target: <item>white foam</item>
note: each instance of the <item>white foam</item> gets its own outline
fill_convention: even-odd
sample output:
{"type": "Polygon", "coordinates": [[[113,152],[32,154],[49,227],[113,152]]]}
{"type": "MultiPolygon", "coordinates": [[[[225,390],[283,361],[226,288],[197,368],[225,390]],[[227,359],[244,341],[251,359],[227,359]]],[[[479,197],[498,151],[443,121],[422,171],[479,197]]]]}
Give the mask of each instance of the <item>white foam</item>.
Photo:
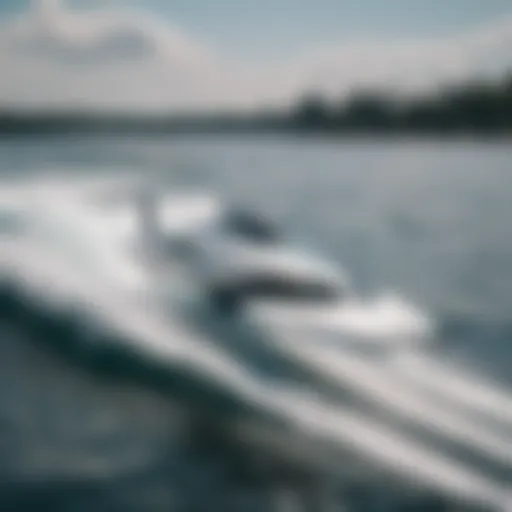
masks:
{"type": "MultiPolygon", "coordinates": [[[[321,396],[312,402],[298,387],[259,380],[227,353],[198,337],[178,318],[149,303],[142,291],[148,283],[143,272],[131,260],[129,242],[136,230],[134,211],[125,203],[106,210],[79,201],[80,191],[70,185],[52,183],[42,189],[34,186],[11,188],[9,197],[0,197],[0,209],[16,202],[56,223],[61,219],[64,236],[64,224],[79,228],[94,254],[97,250],[99,271],[95,266],[88,272],[78,264],[79,254],[66,252],[65,246],[70,240],[42,236],[20,240],[12,238],[2,241],[0,248],[0,267],[2,274],[15,279],[42,302],[54,301],[55,307],[79,307],[95,316],[102,325],[122,335],[124,342],[143,357],[185,368],[238,395],[249,405],[268,415],[287,420],[290,428],[297,428],[338,445],[348,446],[373,463],[381,465],[403,477],[411,478],[452,494],[480,502],[495,503],[501,499],[502,489],[499,484],[440,454],[432,453],[418,440],[407,439],[398,432],[383,427],[375,418],[348,409],[321,396]]],[[[394,403],[395,410],[401,414],[425,419],[425,405],[403,396],[384,376],[359,362],[342,362],[329,352],[317,351],[311,346],[303,348],[287,346],[286,350],[308,364],[314,364],[332,379],[340,379],[374,399],[394,403]]],[[[487,434],[467,426],[464,430],[450,417],[441,415],[436,427],[473,442],[494,457],[509,457],[509,451],[487,434]]],[[[396,303],[383,301],[373,308],[387,319],[386,330],[394,322],[414,323],[414,314],[404,313],[396,303]]],[[[439,414],[439,409],[430,409],[431,416],[439,414]]]]}
{"type": "Polygon", "coordinates": [[[451,404],[455,403],[457,407],[463,407],[474,416],[476,420],[489,419],[509,429],[512,435],[512,396],[511,392],[495,383],[493,384],[452,365],[430,358],[423,357],[413,354],[406,354],[393,360],[392,363],[397,372],[401,373],[409,386],[418,386],[428,391],[440,401],[446,401],[451,404]]]}
{"type": "Polygon", "coordinates": [[[454,402],[447,407],[437,401],[415,392],[381,362],[371,362],[333,347],[317,346],[313,343],[300,343],[293,339],[274,340],[279,349],[299,366],[312,372],[319,383],[327,383],[331,388],[338,389],[342,392],[347,389],[360,396],[370,403],[391,412],[395,416],[411,421],[447,439],[465,444],[471,450],[480,452],[491,459],[512,467],[512,437],[500,436],[490,430],[475,425],[454,402]]]}

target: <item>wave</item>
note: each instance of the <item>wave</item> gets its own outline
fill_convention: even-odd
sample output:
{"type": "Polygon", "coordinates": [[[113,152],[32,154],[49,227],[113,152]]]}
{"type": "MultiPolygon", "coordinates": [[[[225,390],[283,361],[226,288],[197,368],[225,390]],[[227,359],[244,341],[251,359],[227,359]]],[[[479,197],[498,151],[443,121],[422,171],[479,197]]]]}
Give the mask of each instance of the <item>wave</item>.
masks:
{"type": "MultiPolygon", "coordinates": [[[[459,387],[443,382],[439,368],[432,360],[417,359],[407,363],[398,359],[368,362],[332,347],[283,342],[254,348],[253,354],[266,352],[267,358],[287,364],[294,372],[255,373],[254,362],[224,340],[222,344],[206,338],[206,332],[169,307],[163,307],[154,289],[161,285],[137,267],[130,252],[136,248],[129,245],[130,234],[136,229],[133,209],[123,200],[110,203],[110,208],[83,207],[84,188],[76,183],[64,186],[59,183],[55,186],[48,182],[44,188],[18,186],[3,198],[0,226],[5,228],[0,242],[0,320],[18,323],[51,346],[96,370],[127,378],[141,378],[192,405],[235,424],[242,418],[262,433],[265,427],[280,432],[282,445],[287,438],[300,439],[293,451],[302,452],[309,446],[316,446],[315,451],[324,453],[325,464],[339,468],[347,453],[371,472],[392,475],[398,482],[501,509],[508,496],[507,478],[512,465],[505,423],[509,418],[496,414],[507,401],[505,393],[494,392],[495,401],[486,401],[487,395],[474,393],[469,376],[459,387]],[[494,420],[503,431],[500,436],[492,426],[468,424],[468,413],[477,416],[494,412],[494,420]],[[482,457],[478,462],[458,455],[449,443],[462,445],[482,457]],[[49,231],[42,217],[57,219],[62,231],[49,231]],[[444,393],[445,407],[435,403],[444,393]],[[485,461],[490,471],[481,471],[485,461]],[[89,247],[84,252],[84,238],[89,247]]],[[[385,320],[383,330],[400,323],[415,324],[417,317],[401,301],[389,297],[374,301],[373,306],[385,320]]],[[[101,183],[87,189],[87,195],[104,202],[112,183],[101,187],[101,183]]]]}

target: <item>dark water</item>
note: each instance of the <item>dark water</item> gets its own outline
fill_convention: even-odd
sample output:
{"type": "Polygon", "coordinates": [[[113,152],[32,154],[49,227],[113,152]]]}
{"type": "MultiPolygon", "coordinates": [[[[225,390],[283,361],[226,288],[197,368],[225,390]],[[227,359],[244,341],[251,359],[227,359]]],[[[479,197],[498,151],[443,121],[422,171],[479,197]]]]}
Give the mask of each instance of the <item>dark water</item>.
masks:
{"type": "MultiPolygon", "coordinates": [[[[0,142],[0,171],[5,178],[60,173],[67,175],[145,174],[163,180],[169,188],[205,188],[265,211],[295,235],[344,264],[361,293],[372,294],[389,289],[413,301],[431,314],[439,327],[438,350],[447,357],[512,386],[512,155],[512,145],[504,143],[436,142],[412,142],[213,139],[208,140],[124,139],[88,139],[9,140],[0,142]]],[[[197,449],[197,440],[190,435],[190,423],[179,402],[138,381],[91,373],[88,369],[42,348],[37,333],[4,314],[0,334],[0,510],[230,510],[285,510],[267,484],[248,485],[238,482],[238,456],[222,457],[197,449]]],[[[386,505],[384,498],[359,506],[358,510],[396,510],[397,504],[386,505]]],[[[417,501],[410,510],[419,510],[417,501]]]]}

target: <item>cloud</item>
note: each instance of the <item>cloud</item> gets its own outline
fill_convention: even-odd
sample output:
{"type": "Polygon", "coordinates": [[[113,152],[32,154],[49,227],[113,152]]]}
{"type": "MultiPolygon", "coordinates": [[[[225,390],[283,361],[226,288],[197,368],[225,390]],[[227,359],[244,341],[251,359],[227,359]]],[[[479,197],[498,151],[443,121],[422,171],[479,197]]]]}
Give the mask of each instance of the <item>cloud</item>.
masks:
{"type": "Polygon", "coordinates": [[[428,89],[443,83],[461,80],[474,75],[492,76],[512,67],[512,20],[506,20],[462,34],[438,39],[343,42],[310,49],[306,54],[293,56],[282,62],[257,68],[248,63],[232,62],[178,27],[161,21],[147,13],[114,7],[72,9],[56,0],[34,0],[30,10],[0,25],[0,104],[30,107],[124,108],[160,110],[245,106],[286,102],[309,90],[318,90],[337,97],[358,87],[377,87],[403,93],[428,89]]]}
{"type": "Polygon", "coordinates": [[[350,91],[358,87],[381,88],[400,93],[422,92],[441,85],[460,82],[476,76],[481,77],[496,77],[512,69],[512,18],[461,34],[443,38],[404,40],[372,41],[362,41],[321,47],[295,60],[288,72],[296,81],[294,85],[296,90],[306,88],[323,91],[335,95],[350,91]]]}
{"type": "Polygon", "coordinates": [[[168,24],[161,24],[156,19],[141,12],[135,12],[103,9],[87,10],[66,10],[58,0],[34,0],[30,11],[21,17],[4,26],[1,41],[9,47],[12,52],[29,57],[43,58],[52,61],[60,61],[65,64],[98,63],[105,61],[139,60],[144,58],[165,57],[175,64],[192,64],[208,57],[208,51],[194,40],[186,36],[181,30],[168,24]]]}
{"type": "Polygon", "coordinates": [[[0,103],[30,106],[58,106],[154,108],[177,106],[202,105],[215,100],[213,92],[218,89],[220,69],[215,57],[206,46],[185,34],[178,28],[161,22],[145,13],[111,9],[77,10],[64,9],[58,1],[33,2],[32,9],[17,18],[9,20],[0,28],[0,103]]]}

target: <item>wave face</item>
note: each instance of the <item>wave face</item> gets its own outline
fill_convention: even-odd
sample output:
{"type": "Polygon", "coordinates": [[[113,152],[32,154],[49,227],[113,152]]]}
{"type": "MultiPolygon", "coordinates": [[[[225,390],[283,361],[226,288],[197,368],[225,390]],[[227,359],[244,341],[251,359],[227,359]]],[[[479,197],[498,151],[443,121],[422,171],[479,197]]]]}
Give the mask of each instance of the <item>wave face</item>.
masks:
{"type": "MultiPolygon", "coordinates": [[[[148,505],[149,493],[163,509],[179,494],[185,510],[195,493],[179,493],[183,477],[202,489],[222,488],[230,499],[244,487],[232,474],[244,466],[252,483],[265,479],[271,483],[252,491],[250,502],[260,500],[262,510],[281,509],[293,465],[293,482],[325,480],[327,474],[346,489],[344,498],[364,510],[372,510],[369,501],[353,490],[365,485],[380,503],[435,498],[462,505],[505,511],[512,471],[512,393],[505,382],[493,380],[467,365],[483,339],[489,332],[506,337],[499,320],[487,315],[480,324],[468,310],[457,315],[426,312],[406,299],[406,293],[368,287],[342,307],[329,309],[307,308],[299,314],[286,308],[254,305],[243,318],[233,321],[212,311],[192,277],[179,268],[153,266],[134,202],[148,178],[126,170],[100,174],[90,169],[85,173],[66,171],[4,181],[0,198],[0,323],[5,339],[2,350],[6,367],[1,380],[15,392],[5,405],[10,417],[10,433],[27,443],[20,456],[6,448],[2,472],[52,505],[86,494],[91,503],[118,485],[136,510],[148,505]],[[414,349],[396,350],[375,356],[355,351],[344,342],[347,334],[380,340],[395,336],[422,339],[414,349]],[[24,431],[32,421],[47,422],[50,431],[63,433],[55,438],[24,431]],[[183,414],[187,425],[179,432],[200,430],[189,449],[177,432],[183,414]],[[173,482],[173,491],[150,491],[164,476],[173,482]],[[267,453],[263,470],[253,459],[253,453],[267,453]],[[215,438],[198,456],[198,439],[215,438]],[[115,436],[124,436],[131,448],[124,453],[115,436]],[[221,455],[211,462],[212,446],[221,443],[221,455]],[[130,482],[140,482],[130,498],[130,482]],[[319,327],[330,335],[318,338],[319,327]],[[170,455],[162,457],[163,445],[170,455]]],[[[168,229],[187,229],[220,207],[215,198],[203,193],[190,196],[190,190],[205,190],[208,183],[179,183],[188,193],[177,200],[176,184],[159,174],[152,176],[163,200],[162,217],[168,229]]],[[[0,503],[22,499],[14,486],[0,492],[0,503]]],[[[308,233],[307,221],[289,231],[308,233]]],[[[244,201],[235,182],[230,193],[244,201]]],[[[397,221],[398,230],[413,229],[397,221]]]]}

